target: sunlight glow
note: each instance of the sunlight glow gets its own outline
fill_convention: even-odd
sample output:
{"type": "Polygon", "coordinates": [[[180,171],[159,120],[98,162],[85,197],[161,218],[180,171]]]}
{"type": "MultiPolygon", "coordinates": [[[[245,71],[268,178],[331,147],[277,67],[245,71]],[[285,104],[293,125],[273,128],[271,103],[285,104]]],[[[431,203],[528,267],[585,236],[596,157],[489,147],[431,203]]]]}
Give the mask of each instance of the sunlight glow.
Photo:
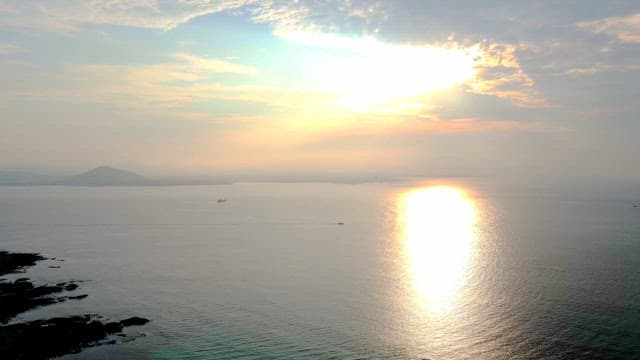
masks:
{"type": "Polygon", "coordinates": [[[400,220],[403,227],[406,254],[416,299],[427,306],[434,313],[446,312],[452,305],[454,298],[463,284],[467,265],[472,254],[472,245],[474,241],[473,227],[475,219],[475,207],[462,190],[453,187],[439,186],[410,192],[400,197],[400,220]]]}
{"type": "Polygon", "coordinates": [[[307,46],[333,50],[329,61],[324,61],[315,69],[328,91],[338,93],[340,97],[339,105],[351,111],[369,111],[381,105],[386,105],[397,100],[404,100],[455,86],[473,78],[475,73],[474,64],[479,55],[479,51],[476,47],[471,48],[431,46],[394,45],[381,42],[371,37],[351,38],[332,35],[302,32],[281,34],[286,40],[307,46]]]}

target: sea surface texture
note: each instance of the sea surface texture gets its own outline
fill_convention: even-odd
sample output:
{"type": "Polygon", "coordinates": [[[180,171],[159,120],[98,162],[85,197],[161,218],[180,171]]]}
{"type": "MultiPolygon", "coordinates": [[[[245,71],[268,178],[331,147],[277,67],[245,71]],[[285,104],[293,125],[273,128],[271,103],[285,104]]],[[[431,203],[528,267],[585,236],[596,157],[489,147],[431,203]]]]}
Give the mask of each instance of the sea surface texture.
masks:
{"type": "Polygon", "coordinates": [[[233,185],[170,187],[0,187],[0,250],[35,252],[65,260],[57,270],[43,262],[28,272],[33,281],[88,280],[81,286],[90,296],[82,301],[62,303],[22,314],[18,321],[54,316],[99,313],[117,319],[139,315],[153,320],[142,329],[147,335],[133,342],[90,349],[67,358],[92,359],[480,359],[640,359],[640,212],[632,199],[589,196],[560,196],[528,191],[500,191],[481,186],[430,184],[411,186],[403,184],[279,184],[241,183],[233,185]]]}

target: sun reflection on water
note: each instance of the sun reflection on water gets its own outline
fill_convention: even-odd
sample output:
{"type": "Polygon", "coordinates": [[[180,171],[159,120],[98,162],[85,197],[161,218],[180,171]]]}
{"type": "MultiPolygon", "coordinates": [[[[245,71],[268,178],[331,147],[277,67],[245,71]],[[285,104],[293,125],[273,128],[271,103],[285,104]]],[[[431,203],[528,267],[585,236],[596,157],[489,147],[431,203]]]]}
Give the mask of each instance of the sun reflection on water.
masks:
{"type": "Polygon", "coordinates": [[[400,196],[399,201],[401,232],[411,281],[415,292],[414,299],[426,306],[431,313],[442,314],[450,310],[463,284],[469,261],[472,255],[474,238],[475,206],[462,189],[446,186],[435,186],[412,191],[400,196]]]}

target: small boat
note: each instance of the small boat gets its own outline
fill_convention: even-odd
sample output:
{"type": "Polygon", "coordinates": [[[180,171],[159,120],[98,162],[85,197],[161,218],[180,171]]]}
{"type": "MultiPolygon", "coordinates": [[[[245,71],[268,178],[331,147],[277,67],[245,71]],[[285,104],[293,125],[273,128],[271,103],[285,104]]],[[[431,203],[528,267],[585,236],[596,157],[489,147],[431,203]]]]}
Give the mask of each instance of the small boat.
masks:
{"type": "Polygon", "coordinates": [[[218,203],[222,203],[227,202],[227,200],[223,198],[217,200],[218,203]]]}

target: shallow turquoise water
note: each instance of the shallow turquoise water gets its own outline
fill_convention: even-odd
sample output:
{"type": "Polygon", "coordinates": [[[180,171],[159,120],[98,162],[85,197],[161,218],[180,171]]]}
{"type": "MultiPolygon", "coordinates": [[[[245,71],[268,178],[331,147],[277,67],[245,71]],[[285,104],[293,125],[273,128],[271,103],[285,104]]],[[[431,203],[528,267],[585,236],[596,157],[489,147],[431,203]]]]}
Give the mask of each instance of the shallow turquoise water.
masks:
{"type": "Polygon", "coordinates": [[[239,184],[195,187],[84,188],[60,187],[0,188],[0,247],[15,251],[35,251],[65,260],[59,270],[49,269],[46,262],[35,267],[29,274],[39,281],[85,279],[82,289],[91,296],[82,301],[60,304],[24,314],[21,319],[80,313],[100,313],[116,319],[137,315],[154,320],[148,325],[133,331],[147,336],[121,345],[94,348],[68,358],[111,359],[129,358],[180,359],[424,358],[444,359],[579,358],[640,358],[640,210],[632,207],[634,199],[546,196],[463,185],[456,194],[406,195],[430,187],[395,184],[342,185],[338,184],[239,184]]]}

